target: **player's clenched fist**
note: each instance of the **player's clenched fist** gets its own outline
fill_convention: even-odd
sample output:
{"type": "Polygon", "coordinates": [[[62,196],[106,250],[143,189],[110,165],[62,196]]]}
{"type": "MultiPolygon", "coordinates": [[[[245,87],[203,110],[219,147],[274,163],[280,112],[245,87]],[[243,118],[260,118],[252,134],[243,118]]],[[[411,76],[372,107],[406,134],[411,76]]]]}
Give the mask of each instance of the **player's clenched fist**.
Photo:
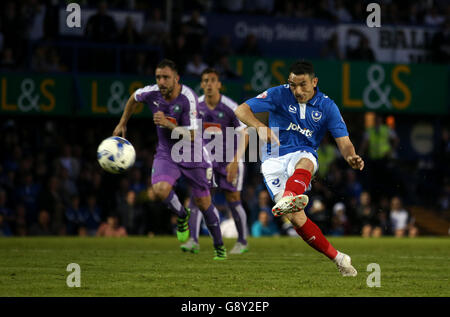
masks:
{"type": "Polygon", "coordinates": [[[364,167],[364,162],[360,156],[358,155],[354,155],[352,156],[348,156],[346,160],[347,160],[348,164],[354,169],[357,169],[362,170],[364,167]]]}
{"type": "Polygon", "coordinates": [[[162,111],[156,111],[158,112],[154,113],[153,118],[155,125],[164,126],[168,125],[166,124],[168,120],[167,119],[162,111]]]}

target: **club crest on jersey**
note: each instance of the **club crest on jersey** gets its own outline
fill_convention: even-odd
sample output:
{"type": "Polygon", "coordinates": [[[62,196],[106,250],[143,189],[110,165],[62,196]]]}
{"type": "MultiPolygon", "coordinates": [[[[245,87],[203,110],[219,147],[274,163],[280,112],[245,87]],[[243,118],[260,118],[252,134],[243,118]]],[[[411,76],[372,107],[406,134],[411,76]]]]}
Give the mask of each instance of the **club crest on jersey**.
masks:
{"type": "Polygon", "coordinates": [[[173,107],[173,112],[176,113],[181,111],[181,107],[177,104],[176,103],[173,107]]]}
{"type": "Polygon", "coordinates": [[[321,119],[322,115],[323,114],[319,111],[312,111],[311,115],[313,120],[316,122],[317,122],[321,119]]]}
{"type": "Polygon", "coordinates": [[[294,113],[294,115],[297,111],[296,107],[292,105],[289,105],[289,112],[294,113]]]}
{"type": "Polygon", "coordinates": [[[262,92],[264,93],[259,94],[256,98],[263,99],[267,97],[267,91],[262,92]]]}

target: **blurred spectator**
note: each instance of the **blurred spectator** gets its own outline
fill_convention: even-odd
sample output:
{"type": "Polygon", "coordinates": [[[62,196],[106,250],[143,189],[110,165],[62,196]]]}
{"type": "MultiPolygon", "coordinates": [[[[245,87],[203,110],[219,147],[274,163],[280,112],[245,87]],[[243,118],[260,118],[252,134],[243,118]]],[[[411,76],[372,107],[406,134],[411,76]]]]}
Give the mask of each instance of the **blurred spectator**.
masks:
{"type": "Polygon", "coordinates": [[[445,17],[439,13],[437,6],[433,5],[428,11],[424,18],[424,24],[430,26],[440,26],[444,23],[445,19],[445,17]]]}
{"type": "Polygon", "coordinates": [[[329,228],[328,229],[329,216],[328,216],[325,204],[322,202],[321,198],[317,197],[315,198],[311,198],[312,202],[308,211],[307,212],[308,218],[310,218],[325,234],[328,232],[329,228]]]}
{"type": "Polygon", "coordinates": [[[187,64],[185,74],[188,75],[200,77],[201,73],[209,66],[203,62],[201,54],[195,53],[192,58],[187,64]]]}
{"type": "Polygon", "coordinates": [[[80,226],[86,230],[86,236],[95,236],[98,229],[101,223],[101,210],[97,203],[97,199],[95,195],[92,194],[88,196],[86,206],[82,207],[80,210],[81,217],[81,221],[80,226]]]}
{"type": "MultiPolygon", "coordinates": [[[[101,1],[98,6],[98,12],[89,18],[86,25],[85,32],[86,39],[94,43],[109,43],[117,40],[117,27],[114,18],[107,13],[107,1],[101,1]]],[[[87,49],[88,56],[87,59],[87,66],[90,71],[96,71],[107,72],[114,69],[114,55],[112,54],[110,49],[105,48],[87,49]]]]}
{"type": "Polygon", "coordinates": [[[135,27],[135,23],[132,17],[128,16],[126,19],[125,24],[119,35],[118,39],[120,43],[127,44],[132,44],[137,45],[142,43],[142,38],[140,34],[136,29],[135,27]]]}
{"type": "Polygon", "coordinates": [[[243,44],[242,44],[237,53],[241,55],[254,56],[261,56],[261,51],[258,44],[257,37],[253,34],[249,34],[244,40],[243,44]]]}
{"type": "Polygon", "coordinates": [[[413,217],[411,217],[410,213],[403,208],[401,199],[396,196],[391,199],[391,203],[390,220],[392,227],[392,231],[395,237],[404,237],[407,233],[409,237],[416,237],[418,233],[418,229],[414,224],[415,221],[413,217]]]}
{"type": "Polygon", "coordinates": [[[220,8],[226,12],[233,13],[238,13],[242,12],[244,8],[244,4],[245,0],[220,0],[220,8]]]}
{"type": "Polygon", "coordinates": [[[85,34],[87,39],[96,43],[107,42],[111,42],[117,38],[117,28],[116,23],[113,17],[107,13],[107,1],[101,1],[98,6],[98,10],[96,14],[92,15],[88,20],[86,25],[85,34]]]}
{"type": "Polygon", "coordinates": [[[43,209],[39,211],[38,218],[38,222],[33,224],[30,228],[28,233],[32,236],[45,236],[54,235],[51,224],[51,217],[48,211],[44,209],[43,209]]]}
{"type": "Polygon", "coordinates": [[[136,192],[132,190],[129,190],[126,196],[126,202],[118,206],[117,214],[119,217],[120,222],[126,230],[128,234],[135,235],[141,235],[145,233],[144,231],[143,212],[142,206],[139,205],[136,198],[136,192]]]}
{"type": "Polygon", "coordinates": [[[347,183],[346,190],[346,196],[350,199],[355,198],[359,198],[363,190],[361,183],[357,180],[357,175],[355,171],[351,169],[347,169],[346,172],[346,185],[347,183]]]}
{"type": "Polygon", "coordinates": [[[0,213],[0,237],[8,237],[13,236],[13,234],[8,222],[5,219],[5,218],[4,214],[0,213]]]}
{"type": "Polygon", "coordinates": [[[193,10],[190,17],[188,21],[183,24],[183,28],[186,36],[187,46],[188,52],[192,54],[198,53],[202,53],[204,49],[205,44],[205,40],[207,33],[206,21],[200,14],[199,10],[193,10]]]}
{"type": "Polygon", "coordinates": [[[138,193],[145,189],[146,187],[145,181],[142,178],[142,173],[140,169],[138,168],[132,168],[132,170],[130,172],[130,184],[129,189],[135,192],[136,193],[138,193]]]}
{"type": "Polygon", "coordinates": [[[234,79],[238,77],[234,70],[231,69],[231,65],[230,65],[228,57],[224,55],[225,56],[221,56],[217,62],[214,66],[214,67],[219,73],[221,80],[226,79],[234,79]]]}
{"type": "Polygon", "coordinates": [[[78,235],[78,233],[81,223],[82,219],[82,215],[80,205],[80,200],[79,196],[75,195],[73,196],[72,196],[70,205],[66,208],[65,214],[66,220],[66,234],[71,235],[78,235]]]}
{"type": "Polygon", "coordinates": [[[336,22],[347,23],[352,21],[352,16],[345,6],[343,0],[336,0],[335,3],[335,9],[330,13],[334,14],[336,21],[336,22]]]}
{"type": "Polygon", "coordinates": [[[265,211],[260,211],[258,216],[258,220],[252,225],[252,231],[251,229],[252,235],[253,237],[272,236],[277,236],[279,235],[279,231],[277,226],[274,222],[270,220],[268,213],[265,211]]]}
{"type": "Polygon", "coordinates": [[[360,197],[360,201],[357,207],[357,214],[359,221],[360,232],[362,237],[366,238],[371,237],[379,237],[383,234],[381,228],[379,225],[379,219],[377,218],[377,214],[375,209],[372,204],[370,195],[367,191],[362,192],[360,197]]]}
{"type": "Polygon", "coordinates": [[[26,209],[27,221],[29,223],[35,222],[37,218],[38,206],[38,198],[40,191],[40,186],[34,182],[33,175],[34,174],[29,173],[22,175],[22,181],[20,185],[16,191],[16,199],[24,204],[26,209]]]}
{"type": "Polygon", "coordinates": [[[347,59],[356,60],[372,61],[371,62],[375,61],[375,56],[372,49],[370,48],[369,44],[369,39],[364,35],[360,34],[358,46],[354,49],[350,49],[347,53],[347,59]]]}
{"type": "Polygon", "coordinates": [[[274,0],[254,0],[250,1],[246,1],[245,4],[245,8],[247,12],[254,14],[270,14],[273,12],[274,6],[274,0]]]}
{"type": "Polygon", "coordinates": [[[328,174],[330,165],[337,157],[336,147],[332,144],[331,145],[330,140],[328,134],[326,134],[322,140],[322,141],[317,152],[318,154],[318,159],[319,165],[320,167],[318,171],[318,175],[322,178],[323,178],[328,174]]]}
{"type": "Polygon", "coordinates": [[[55,217],[56,214],[61,214],[63,211],[63,197],[62,193],[60,180],[55,176],[49,178],[46,188],[42,190],[39,196],[39,208],[47,210],[55,217]]]}
{"type": "Polygon", "coordinates": [[[63,147],[62,153],[60,157],[59,156],[59,161],[62,167],[67,170],[68,176],[72,179],[73,179],[77,178],[80,172],[81,166],[81,162],[77,158],[73,156],[72,152],[72,148],[70,144],[65,144],[63,147]]]}
{"type": "Polygon", "coordinates": [[[268,192],[266,191],[268,190],[261,190],[258,194],[258,196],[257,205],[251,205],[249,206],[250,210],[250,217],[249,215],[250,224],[253,224],[258,218],[259,213],[264,210],[270,216],[268,217],[273,217],[272,214],[271,210],[272,206],[272,202],[268,192]]]}
{"type": "Polygon", "coordinates": [[[208,62],[211,64],[220,59],[220,57],[225,56],[232,56],[235,52],[235,51],[231,43],[231,39],[229,35],[223,35],[217,40],[219,41],[214,41],[211,46],[208,53],[209,57],[208,62]]]}
{"type": "Polygon", "coordinates": [[[339,202],[333,206],[333,214],[331,220],[331,228],[329,232],[330,235],[335,236],[342,236],[347,234],[350,233],[348,220],[346,214],[346,208],[344,204],[345,203],[339,202]]]}
{"type": "Polygon", "coordinates": [[[151,14],[151,19],[147,19],[144,25],[142,33],[144,40],[147,44],[154,45],[161,45],[165,37],[167,37],[169,32],[169,27],[167,22],[163,21],[160,8],[153,8],[151,14]]]}
{"type": "Polygon", "coordinates": [[[318,19],[321,19],[330,21],[334,21],[336,20],[335,15],[333,15],[330,9],[329,2],[328,0],[319,0],[318,5],[315,10],[314,13],[314,17],[318,19]]]}
{"type": "Polygon", "coordinates": [[[42,4],[40,0],[30,0],[23,8],[23,12],[25,23],[27,28],[26,32],[26,36],[29,40],[34,41],[38,41],[44,37],[44,31],[46,12],[46,5],[42,4]]]}
{"type": "Polygon", "coordinates": [[[400,141],[395,130],[383,122],[383,117],[379,114],[375,114],[375,122],[373,126],[367,127],[364,133],[362,142],[359,151],[359,155],[366,158],[365,160],[367,172],[369,189],[375,197],[373,198],[378,199],[381,193],[386,192],[393,192],[395,183],[391,179],[394,172],[393,169],[393,159],[395,156],[396,149],[400,141]]]}
{"type": "Polygon", "coordinates": [[[49,57],[48,58],[48,62],[47,67],[48,65],[47,71],[50,72],[64,72],[68,70],[66,66],[61,62],[60,56],[57,51],[56,49],[52,48],[50,51],[49,57]]]}
{"type": "Polygon", "coordinates": [[[16,67],[16,61],[14,57],[14,53],[11,47],[5,47],[1,53],[0,68],[0,70],[5,71],[9,70],[10,71],[15,69],[16,67]]]}
{"type": "Polygon", "coordinates": [[[0,187],[0,213],[3,217],[3,222],[12,227],[14,227],[15,220],[15,215],[12,209],[10,209],[7,205],[7,194],[5,190],[0,187]]]}
{"type": "MultiPolygon", "coordinates": [[[[165,43],[165,49],[166,57],[172,60],[176,63],[180,75],[183,75],[186,67],[187,61],[187,57],[186,53],[180,54],[180,52],[187,52],[187,45],[186,38],[183,34],[179,34],[175,37],[173,42],[170,41],[165,43]]],[[[170,40],[170,38],[167,39],[170,40]]]]}
{"type": "Polygon", "coordinates": [[[97,232],[97,236],[102,237],[126,237],[127,235],[126,229],[122,226],[119,225],[119,221],[117,216],[113,215],[111,215],[107,217],[107,221],[101,224],[97,232]]]}
{"type": "Polygon", "coordinates": [[[16,217],[14,232],[16,236],[25,236],[28,234],[27,229],[26,212],[24,204],[18,203],[15,209],[16,217]]]}
{"type": "Polygon", "coordinates": [[[337,33],[333,33],[321,50],[321,56],[323,59],[336,60],[344,60],[343,55],[340,50],[338,44],[338,38],[337,33]]]}
{"type": "Polygon", "coordinates": [[[49,68],[48,62],[47,59],[47,53],[48,55],[47,47],[40,45],[38,46],[37,46],[31,60],[31,68],[33,71],[40,72],[47,72],[49,68]]]}
{"type": "Polygon", "coordinates": [[[432,49],[432,58],[433,62],[438,63],[450,63],[450,16],[443,24],[439,32],[436,33],[433,37],[431,45],[432,49]]]}

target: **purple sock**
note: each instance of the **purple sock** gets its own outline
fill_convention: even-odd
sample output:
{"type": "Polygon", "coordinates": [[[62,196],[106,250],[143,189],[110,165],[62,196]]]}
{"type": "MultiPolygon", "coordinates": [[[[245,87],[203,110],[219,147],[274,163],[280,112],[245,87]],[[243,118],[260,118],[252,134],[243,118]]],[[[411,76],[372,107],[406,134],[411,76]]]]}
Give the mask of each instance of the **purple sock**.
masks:
{"type": "Polygon", "coordinates": [[[246,238],[247,236],[247,216],[245,211],[241,203],[241,201],[237,201],[235,202],[229,203],[233,218],[235,222],[236,228],[238,232],[238,239],[237,241],[243,244],[247,244],[246,238]]]}
{"type": "Polygon", "coordinates": [[[216,207],[212,204],[211,204],[206,211],[203,211],[203,215],[207,226],[211,234],[213,239],[214,247],[223,246],[222,235],[220,228],[220,223],[215,211],[216,207]]]}
{"type": "Polygon", "coordinates": [[[172,189],[168,196],[163,202],[165,204],[169,206],[170,208],[178,217],[183,218],[187,216],[186,210],[180,202],[176,194],[172,189]]]}
{"type": "Polygon", "coordinates": [[[191,209],[191,215],[189,220],[190,236],[197,244],[200,230],[200,226],[202,218],[202,214],[198,208],[193,201],[192,197],[189,204],[189,208],[191,209]]]}

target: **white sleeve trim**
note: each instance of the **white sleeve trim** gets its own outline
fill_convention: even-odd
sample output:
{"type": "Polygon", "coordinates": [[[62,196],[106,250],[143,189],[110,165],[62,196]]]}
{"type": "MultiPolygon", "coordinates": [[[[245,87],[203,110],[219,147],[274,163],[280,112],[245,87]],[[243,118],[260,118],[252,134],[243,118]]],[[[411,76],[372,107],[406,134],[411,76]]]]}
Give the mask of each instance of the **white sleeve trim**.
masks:
{"type": "Polygon", "coordinates": [[[197,116],[197,99],[191,89],[184,85],[183,84],[181,94],[183,94],[188,99],[190,108],[189,110],[190,124],[187,128],[189,130],[196,130],[198,129],[197,116]]]}
{"type": "Polygon", "coordinates": [[[137,100],[136,96],[141,94],[144,93],[154,91],[158,91],[159,89],[159,88],[156,84],[154,85],[148,85],[142,88],[136,90],[134,94],[134,98],[136,102],[140,102],[141,101],[137,100]]]}

